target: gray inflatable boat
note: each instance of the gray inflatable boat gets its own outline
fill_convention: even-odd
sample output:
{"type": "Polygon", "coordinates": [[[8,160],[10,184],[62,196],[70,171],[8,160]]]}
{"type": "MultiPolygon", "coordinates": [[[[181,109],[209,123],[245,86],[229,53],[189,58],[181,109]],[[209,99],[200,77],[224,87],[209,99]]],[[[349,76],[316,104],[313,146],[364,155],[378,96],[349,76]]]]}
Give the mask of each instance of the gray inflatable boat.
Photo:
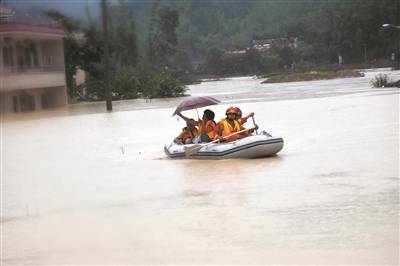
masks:
{"type": "Polygon", "coordinates": [[[227,143],[214,143],[181,145],[173,143],[164,147],[164,151],[169,158],[192,159],[221,159],[242,158],[246,158],[248,159],[272,156],[281,151],[284,145],[284,140],[280,137],[274,137],[264,131],[256,135],[251,135],[239,140],[227,143]]]}

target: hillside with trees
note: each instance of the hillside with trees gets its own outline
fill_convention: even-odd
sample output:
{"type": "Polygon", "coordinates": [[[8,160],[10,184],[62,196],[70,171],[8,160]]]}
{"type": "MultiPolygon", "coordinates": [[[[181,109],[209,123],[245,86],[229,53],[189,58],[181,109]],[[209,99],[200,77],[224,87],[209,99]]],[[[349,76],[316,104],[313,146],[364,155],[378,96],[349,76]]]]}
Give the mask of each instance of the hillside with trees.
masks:
{"type": "MultiPolygon", "coordinates": [[[[196,77],[209,76],[262,75],[289,70],[299,72],[319,68],[339,69],[344,66],[337,64],[361,66],[389,66],[391,54],[395,52],[400,32],[393,29],[382,29],[382,23],[399,25],[399,4],[397,0],[341,0],[319,1],[315,0],[281,1],[270,0],[256,1],[193,0],[177,1],[132,1],[120,0],[109,2],[110,16],[112,79],[114,97],[120,99],[140,97],[167,97],[183,95],[185,91],[184,85],[194,81],[196,77]],[[263,40],[271,41],[265,49],[257,49],[255,43],[263,40]]],[[[64,14],[62,6],[69,3],[58,4],[57,10],[49,10],[45,12],[47,19],[66,28],[70,36],[65,40],[67,69],[71,97],[75,96],[77,89],[73,82],[72,77],[78,67],[90,75],[85,85],[91,98],[103,99],[102,90],[103,71],[101,62],[103,50],[99,13],[93,11],[93,5],[91,1],[84,14],[78,18],[64,14]],[[78,31],[80,37],[76,38],[78,31]]],[[[35,7],[30,12],[41,12],[42,21],[46,4],[39,5],[41,1],[37,1],[35,7]]]]}
{"type": "MultiPolygon", "coordinates": [[[[251,39],[264,39],[297,37],[299,41],[299,50],[291,52],[297,61],[302,60],[309,61],[316,64],[337,62],[337,56],[342,54],[344,62],[353,63],[379,59],[388,59],[395,48],[395,32],[382,29],[381,25],[385,23],[396,24],[396,16],[399,16],[395,0],[340,0],[320,1],[310,0],[288,1],[231,1],[209,0],[190,0],[186,1],[160,1],[165,5],[177,10],[179,14],[179,25],[177,29],[179,45],[189,56],[194,61],[203,61],[212,50],[219,49],[223,51],[246,48],[251,46],[251,39]]],[[[135,10],[135,3],[130,1],[130,6],[135,10]]],[[[137,16],[144,18],[147,14],[144,12],[137,16]]],[[[146,27],[139,30],[145,31],[146,27]]]]}

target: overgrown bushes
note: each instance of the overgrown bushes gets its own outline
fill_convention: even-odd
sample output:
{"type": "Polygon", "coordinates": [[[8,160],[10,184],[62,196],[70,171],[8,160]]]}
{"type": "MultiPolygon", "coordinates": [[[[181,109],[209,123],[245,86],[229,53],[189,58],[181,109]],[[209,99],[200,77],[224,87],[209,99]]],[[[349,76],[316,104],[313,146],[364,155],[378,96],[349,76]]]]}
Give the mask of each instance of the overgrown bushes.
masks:
{"type": "MultiPolygon", "coordinates": [[[[141,97],[151,98],[158,97],[175,97],[184,95],[186,88],[180,80],[189,81],[188,72],[192,70],[185,51],[178,51],[178,45],[176,33],[176,28],[179,23],[179,15],[177,11],[166,7],[157,8],[151,18],[153,29],[149,34],[148,52],[147,56],[140,55],[138,45],[133,12],[129,7],[129,3],[125,1],[120,1],[108,8],[111,15],[120,19],[109,21],[109,77],[107,83],[111,90],[113,99],[129,99],[141,97]]],[[[81,23],[58,12],[49,10],[45,14],[65,29],[68,36],[64,39],[65,44],[67,76],[69,91],[69,97],[81,100],[104,100],[106,88],[105,71],[103,62],[104,58],[104,46],[102,33],[98,23],[90,20],[86,23],[81,23]],[[78,69],[85,71],[86,75],[85,83],[78,86],[74,83],[73,76],[78,69]]]]}
{"type": "Polygon", "coordinates": [[[386,74],[377,74],[371,81],[371,85],[374,87],[387,87],[388,82],[388,78],[386,74]]]}
{"type": "MultiPolygon", "coordinates": [[[[122,67],[117,70],[110,81],[110,86],[112,87],[113,99],[118,100],[140,98],[138,97],[151,98],[176,97],[183,96],[187,89],[178,79],[174,78],[171,74],[163,72],[159,73],[150,67],[141,65],[137,67],[127,66],[122,67]]],[[[87,88],[86,93],[86,100],[103,100],[105,97],[104,93],[105,89],[105,85],[103,81],[89,77],[84,85],[87,88]]]]}
{"type": "Polygon", "coordinates": [[[294,73],[277,75],[271,76],[261,83],[274,83],[284,82],[307,81],[316,80],[329,79],[349,77],[361,77],[364,75],[358,71],[350,70],[342,70],[338,71],[313,71],[302,73],[294,73]]]}
{"type": "Polygon", "coordinates": [[[400,80],[399,80],[395,82],[391,82],[386,74],[378,74],[371,80],[371,84],[372,86],[377,88],[386,87],[400,87],[400,80]]]}

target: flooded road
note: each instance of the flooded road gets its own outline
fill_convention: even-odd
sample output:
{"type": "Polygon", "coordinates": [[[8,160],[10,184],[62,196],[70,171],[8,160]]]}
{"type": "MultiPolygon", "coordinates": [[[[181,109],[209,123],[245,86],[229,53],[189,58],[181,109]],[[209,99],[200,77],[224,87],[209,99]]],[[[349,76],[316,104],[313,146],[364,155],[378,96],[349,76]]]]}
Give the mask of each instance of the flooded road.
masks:
{"type": "MultiPolygon", "coordinates": [[[[371,88],[369,82],[376,72],[370,71],[365,77],[320,81],[277,84],[260,84],[260,80],[249,77],[210,82],[190,86],[191,95],[212,95],[222,100],[222,104],[212,107],[218,118],[222,117],[225,109],[231,105],[239,105],[244,113],[255,111],[255,119],[260,128],[285,139],[284,149],[275,157],[252,160],[224,160],[218,161],[168,160],[162,150],[179,132],[184,123],[171,115],[181,99],[137,100],[113,103],[115,112],[104,113],[105,104],[87,104],[74,106],[66,110],[2,116],[1,131],[1,223],[2,265],[121,264],[350,264],[399,265],[399,88],[371,88]]],[[[400,72],[386,72],[398,79],[400,72]]],[[[187,116],[197,116],[195,111],[187,111],[187,116]]]]}

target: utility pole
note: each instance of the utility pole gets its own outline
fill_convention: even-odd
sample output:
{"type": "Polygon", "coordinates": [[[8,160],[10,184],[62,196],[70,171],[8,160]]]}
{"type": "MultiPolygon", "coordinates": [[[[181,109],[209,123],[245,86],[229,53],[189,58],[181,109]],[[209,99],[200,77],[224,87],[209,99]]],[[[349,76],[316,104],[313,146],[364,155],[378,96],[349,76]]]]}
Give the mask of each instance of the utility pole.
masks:
{"type": "Polygon", "coordinates": [[[105,89],[106,103],[106,107],[107,111],[112,111],[112,98],[110,86],[110,79],[109,58],[109,50],[108,29],[108,20],[107,7],[106,0],[102,0],[101,2],[102,16],[103,35],[104,47],[104,79],[105,89]]]}
{"type": "Polygon", "coordinates": [[[363,44],[364,48],[364,62],[366,65],[367,61],[367,44],[365,43],[363,44]]]}
{"type": "Polygon", "coordinates": [[[399,70],[400,68],[400,29],[398,28],[400,24],[400,0],[397,0],[396,3],[397,3],[396,6],[396,34],[395,32],[396,40],[396,50],[397,50],[395,54],[396,54],[395,63],[394,68],[395,70],[399,70]]]}

